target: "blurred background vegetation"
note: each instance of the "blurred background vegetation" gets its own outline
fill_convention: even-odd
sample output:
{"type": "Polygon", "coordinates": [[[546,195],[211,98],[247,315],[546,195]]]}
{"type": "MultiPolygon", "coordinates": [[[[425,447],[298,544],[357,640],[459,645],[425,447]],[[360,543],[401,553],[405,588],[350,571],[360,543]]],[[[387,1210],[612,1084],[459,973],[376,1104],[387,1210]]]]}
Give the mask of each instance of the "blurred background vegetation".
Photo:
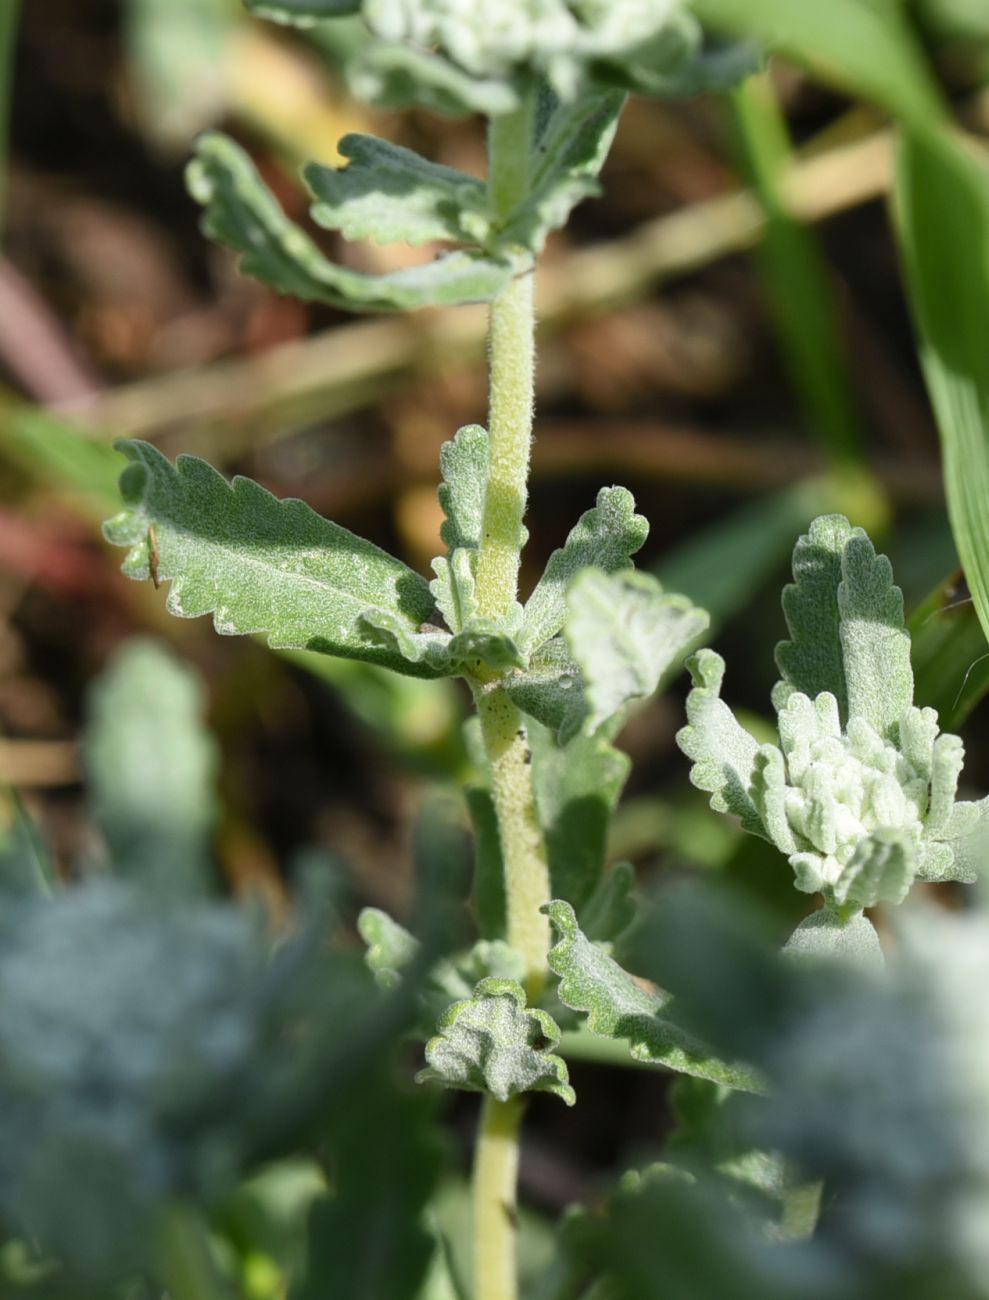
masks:
{"type": "MultiPolygon", "coordinates": [[[[292,218],[311,229],[294,173],[305,158],[336,161],[335,141],[348,130],[372,131],[472,173],[484,170],[484,141],[478,121],[375,112],[350,100],[336,71],[348,24],[301,34],[252,21],[236,0],[22,0],[14,62],[0,270],[0,784],[17,789],[61,865],[78,860],[95,834],[85,808],[78,744],[92,684],[118,646],[137,632],[162,638],[204,676],[221,764],[217,848],[230,890],[284,908],[286,864],[314,844],[332,856],[348,884],[351,914],[368,902],[406,919],[411,905],[410,823],[429,785],[469,778],[460,685],[389,677],[371,668],[216,637],[208,619],[185,623],[166,616],[162,592],[124,580],[97,524],[115,509],[116,436],[148,437],[170,455],[189,451],[309,504],[423,569],[438,548],[438,448],[460,425],[484,419],[483,309],[364,320],[278,296],[237,274],[230,256],[201,237],[182,171],[195,132],[218,123],[247,145],[292,218]]],[[[525,588],[603,482],[628,485],[653,528],[640,562],[711,611],[715,643],[730,663],[733,698],[763,711],[774,676],[771,650],[784,631],[778,596],[795,537],[816,513],[839,508],[867,527],[891,557],[913,618],[918,703],[938,706],[945,730],[964,726],[972,788],[989,789],[989,751],[977,722],[989,676],[986,644],[960,575],[945,512],[937,436],[919,369],[886,207],[893,166],[893,134],[879,112],[825,90],[783,62],[729,98],[631,102],[603,176],[604,197],[584,204],[546,252],[538,288],[542,340],[525,588]]],[[[636,761],[608,851],[633,861],[645,886],[662,875],[723,871],[778,908],[781,935],[802,905],[776,852],[759,840],[742,841],[691,786],[672,738],[682,719],[682,681],[634,716],[618,742],[636,761]]],[[[574,1113],[536,1097],[522,1171],[523,1200],[548,1213],[587,1196],[620,1161],[654,1145],[670,1125],[662,1077],[574,1062],[582,1104],[574,1113]]],[[[989,134],[989,23],[982,0],[916,0],[911,16],[966,127],[989,134]]],[[[339,240],[335,258],[389,270],[416,250],[351,248],[339,240]]],[[[476,1105],[463,1097],[444,1102],[466,1157],[476,1105]]]]}

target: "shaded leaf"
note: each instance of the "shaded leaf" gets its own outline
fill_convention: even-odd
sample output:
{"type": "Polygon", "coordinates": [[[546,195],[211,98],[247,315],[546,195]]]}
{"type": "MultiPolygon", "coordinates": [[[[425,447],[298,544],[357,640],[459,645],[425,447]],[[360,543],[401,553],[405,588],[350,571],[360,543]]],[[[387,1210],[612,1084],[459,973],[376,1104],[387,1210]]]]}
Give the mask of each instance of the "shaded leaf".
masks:
{"type": "Polygon", "coordinates": [[[552,1017],[540,1009],[527,1009],[525,991],[517,981],[491,978],[479,981],[470,999],[453,1004],[439,1022],[437,1035],[426,1045],[427,1067],[416,1076],[420,1082],[434,1081],[453,1088],[489,1093],[501,1101],[527,1091],[550,1091],[572,1106],[575,1099],[564,1060],[552,1052],[561,1035],[552,1017]]]}
{"type": "Polygon", "coordinates": [[[630,701],[647,697],[657,689],[662,674],[708,625],[707,613],[694,607],[688,599],[675,593],[664,593],[658,581],[649,574],[631,572],[607,575],[595,569],[586,569],[575,578],[567,593],[568,616],[565,635],[575,661],[581,669],[587,713],[582,726],[587,733],[596,730],[630,701]]]}
{"type": "Polygon", "coordinates": [[[367,964],[379,985],[384,988],[393,988],[399,983],[403,969],[412,961],[419,949],[419,942],[402,926],[397,923],[385,912],[377,908],[368,907],[362,910],[358,919],[358,931],[367,946],[366,958],[367,964]]]}
{"type": "Polygon", "coordinates": [[[640,549],[648,533],[648,524],[644,517],[635,514],[633,496],[625,488],[614,487],[600,489],[595,507],[584,513],[571,531],[563,548],[554,551],[539,582],[525,605],[521,637],[523,648],[530,650],[540,647],[563,629],[567,616],[566,593],[571,582],[582,569],[593,565],[607,574],[628,567],[632,556],[640,549]]]}
{"type": "Polygon", "coordinates": [[[696,1037],[677,1024],[672,999],[661,991],[645,987],[622,969],[601,947],[589,941],[579,928],[573,909],[564,901],[554,901],[545,908],[559,937],[549,956],[549,966],[560,977],[559,996],[565,1005],[588,1016],[588,1029],[602,1037],[628,1039],[630,1054],[636,1059],[747,1091],[761,1091],[761,1086],[751,1069],[717,1059],[696,1037]]]}
{"type": "Polygon", "coordinates": [[[203,723],[204,694],[199,680],[157,642],[136,639],[127,644],[91,690],[83,753],[93,812],[119,871],[137,872],[145,885],[177,894],[207,891],[211,876],[210,842],[217,817],[215,788],[218,760],[216,745],[203,723]]]}
{"type": "Polygon", "coordinates": [[[807,533],[799,538],[793,550],[792,568],[794,581],[783,588],[782,605],[791,640],[777,644],[775,658],[784,680],[774,689],[773,700],[778,710],[782,708],[791,692],[798,691],[813,700],[820,692],[829,691],[837,700],[842,721],[848,721],[848,697],[839,631],[838,589],[841,579],[841,559],[844,548],[854,530],[842,515],[826,515],[813,520],[807,533]]]}
{"type": "Polygon", "coordinates": [[[378,276],[364,274],[328,261],[305,232],[287,218],[245,151],[228,137],[213,133],[201,137],[186,176],[190,193],[205,209],[202,225],[205,234],[241,254],[241,270],[285,294],[349,309],[364,311],[412,310],[426,306],[488,301],[500,291],[512,276],[512,265],[467,252],[455,252],[421,265],[378,276]]]}
{"type": "Polygon", "coordinates": [[[380,244],[402,242],[417,245],[432,241],[449,241],[483,245],[487,241],[489,224],[487,190],[483,182],[454,169],[428,161],[415,152],[369,135],[347,134],[338,143],[337,150],[349,162],[338,169],[310,163],[302,174],[316,201],[310,211],[314,221],[322,227],[340,232],[348,239],[372,238],[380,244]]]}
{"type": "Polygon", "coordinates": [[[249,479],[237,478],[230,484],[204,461],[181,455],[174,466],[148,443],[124,442],[117,445],[131,462],[120,477],[125,508],[103,527],[109,542],[131,548],[122,569],[131,579],[172,581],[166,608],[181,618],[213,613],[216,630],[227,635],[266,632],[271,646],[307,649],[368,661],[416,676],[437,676],[426,664],[411,664],[370,638],[361,617],[372,609],[413,634],[434,605],[426,581],[385,552],[316,514],[301,500],[280,501],[249,479]]]}
{"type": "Polygon", "coordinates": [[[580,927],[586,938],[594,942],[609,944],[620,938],[635,920],[637,908],[634,892],[636,880],[635,869],[630,862],[619,862],[603,873],[593,892],[580,909],[579,916],[580,927]]]}
{"type": "Polygon", "coordinates": [[[504,689],[519,709],[555,732],[560,743],[565,743],[579,732],[586,714],[582,676],[563,637],[557,636],[544,643],[531,657],[528,669],[507,679],[504,689]]]}
{"type": "Polygon", "coordinates": [[[496,241],[507,247],[518,245],[538,254],[543,249],[548,233],[565,225],[575,205],[600,192],[596,179],[610,148],[625,100],[625,92],[609,88],[593,88],[569,101],[557,105],[536,145],[534,166],[525,200],[510,214],[496,241]]]}

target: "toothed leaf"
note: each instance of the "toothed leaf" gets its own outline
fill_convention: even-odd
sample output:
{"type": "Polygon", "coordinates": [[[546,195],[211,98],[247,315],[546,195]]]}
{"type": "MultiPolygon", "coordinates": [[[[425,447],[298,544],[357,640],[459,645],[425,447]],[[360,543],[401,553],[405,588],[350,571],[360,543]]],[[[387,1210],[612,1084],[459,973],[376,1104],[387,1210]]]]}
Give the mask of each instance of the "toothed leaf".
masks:
{"type": "Polygon", "coordinates": [[[631,556],[640,549],[648,533],[648,523],[643,517],[635,514],[633,496],[625,488],[613,487],[600,489],[595,507],[584,513],[569,535],[564,546],[553,553],[539,582],[525,606],[521,636],[523,647],[532,650],[542,645],[562,630],[567,617],[566,592],[571,582],[582,569],[593,566],[609,574],[629,566],[631,556]]]}
{"type": "Polygon", "coordinates": [[[902,833],[894,830],[880,830],[860,841],[849,861],[842,871],[833,888],[834,899],[839,904],[853,903],[861,907],[874,907],[880,902],[901,903],[909,891],[917,870],[917,849],[914,841],[902,833]]]}
{"type": "Polygon", "coordinates": [[[487,191],[482,182],[464,173],[426,160],[415,152],[369,135],[347,134],[336,146],[348,163],[339,169],[309,163],[302,174],[316,201],[311,210],[313,220],[322,227],[340,232],[348,239],[372,238],[380,244],[402,242],[417,245],[432,241],[449,241],[483,245],[489,234],[487,191]]]}
{"type": "Polygon", "coordinates": [[[438,607],[451,631],[460,633],[478,618],[478,607],[476,595],[475,560],[477,552],[459,547],[448,557],[436,557],[431,564],[436,576],[430,584],[430,589],[438,607]]]}
{"type": "Polygon", "coordinates": [[[359,13],[362,0],[245,0],[246,7],[259,17],[288,25],[309,26],[320,20],[359,13]]]}
{"type": "Polygon", "coordinates": [[[205,209],[202,226],[206,234],[241,254],[241,270],[285,294],[359,311],[404,311],[429,306],[488,301],[502,289],[512,275],[512,265],[468,252],[455,252],[421,265],[381,275],[367,275],[329,261],[301,228],[289,220],[261,178],[245,150],[227,137],[213,133],[201,137],[187,172],[189,192],[205,209]]]}
{"type": "Polygon", "coordinates": [[[544,908],[560,938],[549,954],[549,966],[560,978],[558,994],[565,1005],[588,1016],[587,1025],[593,1033],[609,1038],[627,1040],[632,1058],[746,1091],[761,1091],[761,1084],[749,1068],[720,1060],[711,1054],[705,1046],[676,1023],[673,998],[656,989],[646,987],[622,969],[601,947],[589,941],[579,928],[572,906],[558,899],[544,908]]]}
{"type": "Polygon", "coordinates": [[[799,538],[794,549],[792,566],[794,582],[783,588],[782,605],[791,640],[778,643],[775,658],[783,679],[774,692],[774,703],[780,709],[792,691],[800,692],[812,699],[822,692],[830,692],[837,699],[842,720],[848,720],[848,698],[839,632],[838,587],[841,580],[841,556],[854,529],[840,514],[815,518],[806,534],[799,538]]]}
{"type": "Polygon", "coordinates": [[[527,1091],[551,1092],[571,1105],[576,1101],[565,1062],[551,1050],[558,1044],[561,1033],[550,1015],[538,1009],[527,1009],[525,992],[517,981],[492,978],[479,981],[471,998],[452,1005],[438,1024],[438,1033],[426,1046],[427,1067],[416,1076],[420,1082],[435,1081],[452,1088],[489,1093],[502,1102],[527,1091]]]}
{"type": "Polygon", "coordinates": [[[400,982],[402,969],[412,961],[419,949],[419,942],[403,927],[396,922],[385,912],[376,908],[364,908],[358,917],[358,931],[367,946],[366,963],[380,986],[387,989],[395,987],[400,982]]]}
{"type": "Polygon", "coordinates": [[[510,216],[497,239],[506,246],[520,245],[536,253],[542,252],[548,233],[565,225],[575,205],[600,192],[596,179],[610,148],[625,100],[624,91],[594,88],[569,102],[558,105],[536,147],[536,161],[526,198],[510,216]]]}
{"type": "Polygon", "coordinates": [[[708,615],[679,594],[665,593],[658,581],[649,574],[630,572],[607,575],[593,568],[582,571],[567,591],[568,614],[565,636],[583,678],[587,712],[583,725],[585,732],[593,732],[632,700],[648,697],[657,689],[662,674],[708,626],[708,615]]]}
{"type": "Polygon", "coordinates": [[[711,793],[711,808],[738,816],[745,830],[768,837],[752,794],[759,746],[756,740],[740,726],[729,708],[719,697],[725,667],[723,659],[713,651],[705,649],[698,652],[688,663],[694,684],[686,703],[688,725],[677,733],[677,742],[685,755],[693,761],[690,778],[694,786],[711,793]]]}
{"type": "Polygon", "coordinates": [[[441,537],[451,553],[457,548],[478,549],[480,544],[487,476],[489,440],[486,430],[477,424],[460,428],[454,438],[444,443],[440,452],[440,464],[443,480],[438,489],[439,502],[446,518],[440,529],[441,537]]]}
{"type": "Polygon", "coordinates": [[[904,624],[902,592],[893,582],[891,565],[885,556],[877,555],[868,537],[859,532],[850,537],[842,552],[842,581],[838,589],[838,605],[840,620],[840,638],[848,696],[848,717],[863,717],[883,738],[892,736],[902,714],[911,707],[913,699],[913,678],[910,660],[910,640],[904,624]]]}
{"type": "Polygon", "coordinates": [[[179,618],[213,614],[216,630],[224,634],[265,633],[272,647],[308,649],[371,662],[414,676],[438,675],[427,663],[409,663],[397,652],[372,640],[362,616],[373,610],[412,635],[431,612],[433,603],[426,580],[380,549],[318,515],[299,499],[280,501],[251,480],[238,477],[229,483],[203,460],[182,455],[174,465],[147,443],[125,442],[116,444],[131,462],[120,477],[125,508],[103,527],[111,543],[131,548],[122,569],[131,579],[171,581],[166,607],[179,618]]]}

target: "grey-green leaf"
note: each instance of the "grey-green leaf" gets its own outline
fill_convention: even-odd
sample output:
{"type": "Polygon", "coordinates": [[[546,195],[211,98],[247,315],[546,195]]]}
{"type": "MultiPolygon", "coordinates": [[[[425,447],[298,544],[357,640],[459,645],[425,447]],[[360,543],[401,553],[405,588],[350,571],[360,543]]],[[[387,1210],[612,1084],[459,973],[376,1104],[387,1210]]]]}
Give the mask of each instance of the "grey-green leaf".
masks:
{"type": "Polygon", "coordinates": [[[658,990],[647,988],[622,969],[601,947],[589,941],[579,928],[573,909],[567,902],[556,900],[544,908],[560,938],[549,954],[549,967],[560,977],[559,996],[567,1007],[587,1015],[589,1030],[604,1037],[627,1040],[632,1058],[746,1091],[761,1091],[762,1085],[753,1071],[742,1065],[722,1061],[676,1022],[673,999],[658,990]]]}
{"type": "Polygon", "coordinates": [[[368,907],[362,910],[358,918],[358,931],[367,946],[366,961],[378,984],[387,990],[399,984],[403,969],[410,964],[419,950],[419,942],[402,926],[380,909],[368,907]]]}
{"type": "Polygon", "coordinates": [[[799,538],[793,552],[793,583],[784,587],[782,598],[783,609],[791,639],[776,646],[776,663],[784,678],[774,692],[774,704],[781,709],[791,691],[801,692],[812,699],[825,690],[836,696],[842,721],[848,721],[848,699],[839,632],[838,587],[842,577],[841,556],[854,530],[842,515],[829,515],[814,519],[807,534],[799,538]]]}
{"type": "Polygon", "coordinates": [[[527,1091],[553,1092],[571,1106],[575,1099],[564,1060],[553,1053],[561,1034],[549,1013],[526,1007],[526,995],[519,982],[491,977],[478,982],[471,998],[452,1005],[438,1024],[438,1033],[426,1046],[427,1067],[416,1076],[421,1082],[434,1081],[453,1088],[489,1093],[502,1102],[527,1091]]]}
{"type": "Polygon", "coordinates": [[[309,26],[318,21],[358,13],[361,5],[361,0],[245,0],[246,7],[259,17],[288,25],[309,26]]]}
{"type": "Polygon", "coordinates": [[[324,257],[310,237],[286,216],[244,150],[229,138],[213,132],[200,138],[196,155],[186,172],[190,194],[204,206],[203,231],[242,255],[240,269],[283,293],[344,308],[363,311],[406,311],[427,306],[489,301],[508,281],[514,271],[510,263],[464,251],[452,253],[421,265],[382,275],[367,275],[336,264],[324,257]]]}
{"type": "Polygon", "coordinates": [[[454,438],[444,443],[440,451],[440,464],[443,480],[438,489],[439,503],[446,517],[440,529],[441,537],[451,553],[459,548],[478,550],[480,543],[487,475],[489,438],[485,429],[478,425],[468,425],[459,429],[454,438]]]}
{"type": "Polygon", "coordinates": [[[822,960],[838,960],[866,970],[882,970],[884,959],[877,933],[870,920],[860,911],[849,917],[844,917],[831,907],[822,907],[803,920],[782,949],[784,956],[822,960]]]}
{"type": "Polygon", "coordinates": [[[917,870],[917,848],[912,839],[900,832],[893,830],[879,830],[861,840],[835,883],[833,893],[836,902],[842,905],[850,903],[863,907],[872,907],[881,902],[900,904],[909,892],[917,870]]]}
{"type": "Polygon", "coordinates": [[[346,68],[347,83],[355,97],[389,108],[422,107],[441,114],[453,116],[475,113],[496,116],[514,110],[519,105],[519,96],[512,84],[502,78],[471,75],[440,55],[403,42],[372,40],[346,68]]]}
{"type": "Polygon", "coordinates": [[[848,695],[848,717],[864,717],[883,738],[891,738],[902,714],[911,706],[913,698],[913,678],[910,660],[910,640],[904,624],[902,591],[893,583],[891,564],[884,555],[877,556],[868,536],[856,533],[847,542],[842,555],[842,581],[838,589],[841,644],[848,695]]]}
{"type": "Polygon", "coordinates": [[[677,733],[677,742],[685,755],[693,761],[690,778],[695,786],[711,793],[711,807],[717,811],[731,813],[740,818],[744,829],[769,838],[752,795],[759,749],[757,741],[741,727],[728,707],[719,696],[725,668],[723,659],[713,651],[705,649],[698,652],[688,663],[694,684],[686,703],[688,725],[677,733]]]}
{"type": "Polygon", "coordinates": [[[395,651],[372,640],[361,617],[373,608],[381,611],[412,634],[432,611],[433,603],[426,580],[380,549],[318,515],[299,499],[280,501],[251,480],[236,477],[230,484],[204,461],[182,455],[174,465],[148,443],[122,442],[117,445],[131,462],[120,477],[125,508],[103,527],[107,541],[131,548],[122,568],[129,578],[172,581],[166,608],[181,618],[212,613],[217,631],[232,635],[264,632],[273,647],[307,649],[375,663],[412,676],[437,676],[427,663],[408,663],[395,651]]]}
{"type": "Polygon", "coordinates": [[[625,100],[624,92],[610,88],[593,88],[557,106],[536,146],[536,162],[525,200],[510,215],[498,236],[498,242],[508,246],[521,246],[535,253],[542,251],[548,233],[565,225],[570,213],[577,204],[600,191],[596,179],[610,148],[625,100]]]}
{"type": "Polygon", "coordinates": [[[580,735],[560,746],[551,730],[536,724],[529,727],[528,734],[533,756],[533,780],[539,817],[545,838],[553,894],[581,909],[597,888],[603,872],[608,824],[629,773],[630,760],[601,737],[580,735]]]}
{"type": "Polygon", "coordinates": [[[208,891],[211,876],[210,843],[217,816],[215,788],[218,760],[216,745],[203,724],[204,697],[199,680],[163,647],[148,639],[129,642],[91,690],[83,753],[93,814],[107,841],[113,861],[119,870],[139,875],[142,884],[177,896],[208,891]]]}
{"type": "Polygon", "coordinates": [[[340,169],[311,163],[302,174],[316,201],[311,211],[314,221],[322,227],[340,232],[348,239],[372,238],[380,244],[405,242],[415,246],[431,241],[449,241],[481,245],[487,242],[490,226],[486,185],[472,176],[426,160],[415,152],[369,135],[348,134],[337,143],[338,152],[349,161],[340,169]]]}
{"type": "Polygon", "coordinates": [[[646,573],[624,572],[608,575],[597,569],[586,569],[573,581],[567,593],[566,637],[572,655],[582,672],[587,711],[583,729],[592,733],[631,700],[647,697],[657,689],[662,674],[708,626],[708,616],[685,597],[664,592],[658,580],[646,573]]]}
{"type": "Polygon", "coordinates": [[[573,579],[585,567],[594,566],[608,574],[629,566],[631,556],[641,548],[648,533],[648,524],[644,517],[635,514],[633,497],[625,488],[613,487],[600,489],[595,507],[584,513],[571,531],[564,546],[553,553],[540,580],[525,606],[521,638],[524,648],[531,650],[538,648],[561,631],[567,618],[566,591],[573,579]]]}
{"type": "Polygon", "coordinates": [[[555,732],[562,745],[579,732],[586,714],[586,707],[580,670],[572,658],[564,638],[557,636],[544,643],[531,657],[528,670],[507,680],[505,690],[521,710],[555,732]]]}

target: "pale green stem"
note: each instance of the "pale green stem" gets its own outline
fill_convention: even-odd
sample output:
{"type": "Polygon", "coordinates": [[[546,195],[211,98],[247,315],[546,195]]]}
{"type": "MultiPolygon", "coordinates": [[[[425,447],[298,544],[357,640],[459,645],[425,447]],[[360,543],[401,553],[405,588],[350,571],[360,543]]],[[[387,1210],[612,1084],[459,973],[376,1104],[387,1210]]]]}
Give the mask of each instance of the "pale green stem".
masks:
{"type": "Polygon", "coordinates": [[[517,1096],[504,1103],[486,1095],[483,1104],[474,1163],[473,1184],[474,1300],[512,1300],[517,1295],[515,1238],[516,1232],[515,1200],[519,1151],[519,1132],[524,1105],[517,1096]]]}
{"type": "Polygon", "coordinates": [[[19,0],[0,0],[0,236],[2,231],[5,214],[9,144],[9,122],[12,93],[14,48],[18,21],[19,0]]]}
{"type": "MultiPolygon", "coordinates": [[[[506,616],[516,600],[529,467],[533,406],[534,346],[533,270],[531,259],[520,262],[517,276],[491,304],[489,322],[489,460],[475,590],[480,615],[494,619],[506,616]]],[[[526,993],[533,1001],[545,985],[550,934],[548,920],[540,909],[550,898],[549,872],[532,781],[531,758],[520,712],[494,678],[475,683],[475,694],[490,774],[504,868],[508,941],[524,957],[526,993]]],[[[473,1189],[475,1300],[516,1300],[515,1203],[522,1103],[517,1099],[502,1103],[489,1096],[484,1099],[475,1158],[473,1189]]],[[[531,95],[517,112],[493,120],[490,136],[490,193],[496,215],[503,220],[528,193],[535,101],[531,95]]]]}

